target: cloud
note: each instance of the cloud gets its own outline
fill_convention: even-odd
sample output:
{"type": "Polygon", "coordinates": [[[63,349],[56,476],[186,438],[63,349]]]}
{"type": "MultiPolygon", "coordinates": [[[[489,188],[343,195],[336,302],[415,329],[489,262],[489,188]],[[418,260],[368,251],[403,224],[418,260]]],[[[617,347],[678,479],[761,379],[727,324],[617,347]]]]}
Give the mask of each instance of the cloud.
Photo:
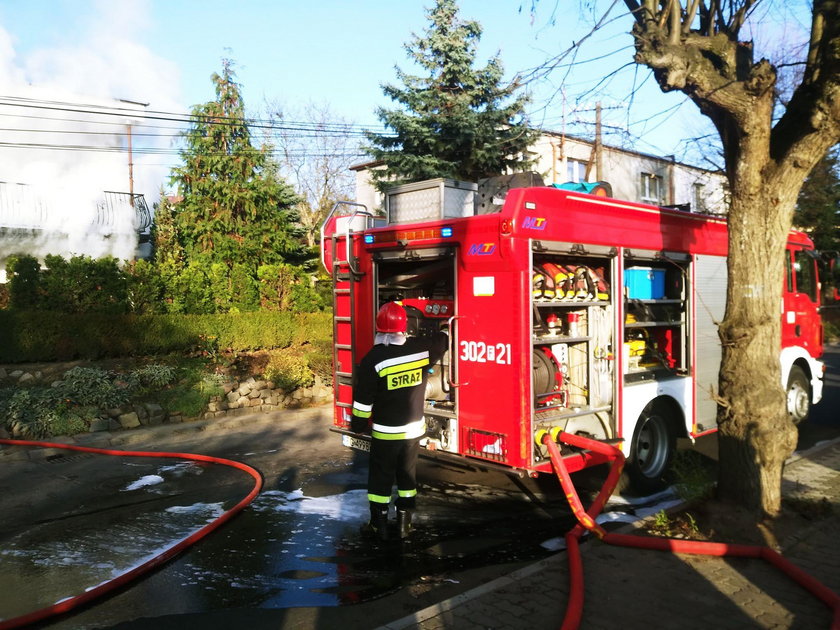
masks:
{"type": "MultiPolygon", "coordinates": [[[[39,199],[41,210],[23,208],[16,198],[0,206],[0,227],[9,223],[10,204],[16,205],[16,220],[48,225],[37,247],[30,240],[23,244],[41,257],[44,253],[106,255],[128,260],[134,256],[136,236],[124,221],[117,221],[109,236],[91,227],[105,191],[129,192],[128,125],[132,128],[132,162],[135,193],[144,194],[150,205],[157,200],[159,189],[168,176],[167,159],[153,151],[171,149],[173,129],[161,130],[159,121],[141,119],[143,111],[185,111],[179,102],[180,74],[175,63],[155,55],[145,41],[152,31],[149,3],[144,0],[114,2],[100,0],[81,12],[69,14],[61,31],[43,30],[44,41],[28,41],[24,52],[17,51],[15,33],[0,23],[0,119],[3,127],[18,130],[5,132],[0,149],[0,179],[17,195],[22,189],[7,184],[27,184],[27,196],[39,199]],[[47,231],[64,234],[60,239],[46,239],[47,231]],[[120,100],[148,103],[147,107],[120,100]],[[165,137],[151,137],[148,133],[162,133],[165,137]]],[[[78,7],[76,2],[49,4],[59,10],[78,7]]],[[[9,242],[0,244],[3,253],[11,253],[9,242]]]]}
{"type": "Polygon", "coordinates": [[[139,0],[114,2],[99,0],[87,14],[76,14],[74,28],[62,35],[62,39],[33,51],[23,62],[28,80],[35,85],[44,85],[102,98],[118,98],[142,102],[154,101],[176,107],[177,91],[172,92],[180,82],[178,68],[175,64],[154,54],[144,40],[154,36],[150,22],[148,2],[139,0]]]}

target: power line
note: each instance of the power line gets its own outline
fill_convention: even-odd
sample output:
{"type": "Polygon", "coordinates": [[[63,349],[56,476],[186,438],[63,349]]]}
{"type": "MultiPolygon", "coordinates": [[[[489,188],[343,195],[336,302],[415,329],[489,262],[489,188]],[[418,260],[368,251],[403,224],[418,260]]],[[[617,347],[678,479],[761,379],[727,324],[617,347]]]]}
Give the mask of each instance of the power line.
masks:
{"type": "MultiPolygon", "coordinates": [[[[8,96],[0,96],[0,106],[18,107],[41,110],[108,116],[118,116],[141,120],[155,120],[188,124],[202,123],[217,125],[244,125],[258,129],[304,130],[322,132],[327,131],[362,134],[367,132],[384,133],[385,127],[350,123],[331,123],[323,122],[268,119],[176,112],[169,112],[161,110],[139,110],[126,108],[74,103],[8,96]]],[[[77,122],[91,122],[85,120],[77,122]]],[[[52,118],[49,120],[62,120],[52,118]]]]}
{"type": "MultiPolygon", "coordinates": [[[[0,142],[0,147],[7,148],[88,152],[119,153],[128,153],[128,147],[117,147],[81,145],[70,145],[27,142],[16,143],[0,142]]],[[[361,151],[352,150],[329,152],[314,152],[303,149],[286,150],[274,149],[272,153],[281,153],[285,155],[312,157],[362,157],[366,154],[361,151]]],[[[137,154],[164,155],[180,156],[183,152],[179,149],[147,147],[132,147],[132,153],[137,154]]],[[[209,157],[230,155],[222,152],[210,152],[202,154],[209,157]]],[[[260,149],[254,148],[253,153],[259,153],[260,149]]]]}

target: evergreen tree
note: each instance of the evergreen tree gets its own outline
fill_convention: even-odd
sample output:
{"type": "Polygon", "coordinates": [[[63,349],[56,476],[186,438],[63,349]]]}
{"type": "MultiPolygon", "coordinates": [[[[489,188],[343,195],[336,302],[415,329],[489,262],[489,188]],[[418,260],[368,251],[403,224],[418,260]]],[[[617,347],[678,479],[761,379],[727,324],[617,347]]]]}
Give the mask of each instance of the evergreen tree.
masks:
{"type": "Polygon", "coordinates": [[[424,76],[411,75],[397,68],[397,76],[404,86],[383,85],[384,93],[403,107],[397,110],[377,109],[377,116],[394,134],[367,134],[372,146],[365,148],[374,159],[383,161],[387,169],[372,171],[380,188],[399,183],[441,177],[472,181],[528,167],[531,162],[522,155],[537,137],[537,131],[528,128],[522,113],[528,97],[520,96],[511,100],[517,89],[516,84],[502,86],[503,68],[497,53],[483,68],[475,68],[476,50],[482,31],[479,22],[459,20],[456,0],[436,0],[435,6],[426,13],[431,23],[422,37],[415,35],[405,47],[411,59],[428,74],[424,76]]]}
{"type": "Polygon", "coordinates": [[[294,207],[298,200],[292,188],[280,178],[269,146],[254,147],[245,118],[245,109],[239,86],[235,81],[231,61],[223,60],[222,75],[213,74],[217,100],[193,107],[191,128],[185,133],[186,147],[180,152],[184,165],[173,170],[172,180],[182,198],[174,208],[173,221],[178,240],[184,251],[186,264],[201,260],[206,263],[221,262],[231,268],[237,264],[245,265],[255,273],[259,265],[288,261],[300,262],[305,255],[300,239],[301,233],[294,207]]]}
{"type": "Polygon", "coordinates": [[[807,232],[814,242],[818,250],[840,250],[840,169],[840,148],[836,148],[827,154],[814,168],[804,183],[800,192],[794,219],[794,225],[807,232]]]}
{"type": "Polygon", "coordinates": [[[184,256],[183,248],[180,243],[176,226],[176,215],[175,206],[161,189],[160,194],[160,201],[155,208],[152,229],[152,242],[154,258],[158,266],[163,266],[176,270],[183,266],[184,256]]]}

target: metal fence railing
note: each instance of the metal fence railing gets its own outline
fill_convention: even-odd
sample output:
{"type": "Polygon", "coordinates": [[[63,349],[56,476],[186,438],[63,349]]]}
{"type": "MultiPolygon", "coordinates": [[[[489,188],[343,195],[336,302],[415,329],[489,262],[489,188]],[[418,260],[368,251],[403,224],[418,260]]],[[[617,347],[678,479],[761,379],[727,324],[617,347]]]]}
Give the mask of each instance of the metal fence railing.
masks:
{"type": "Polygon", "coordinates": [[[147,232],[152,225],[152,215],[143,195],[110,191],[105,191],[86,217],[83,209],[81,218],[77,209],[71,215],[70,204],[48,203],[37,194],[34,188],[25,184],[0,182],[0,229],[54,230],[65,226],[71,222],[77,226],[80,222],[91,224],[104,231],[124,232],[133,231],[140,233],[147,232]]]}

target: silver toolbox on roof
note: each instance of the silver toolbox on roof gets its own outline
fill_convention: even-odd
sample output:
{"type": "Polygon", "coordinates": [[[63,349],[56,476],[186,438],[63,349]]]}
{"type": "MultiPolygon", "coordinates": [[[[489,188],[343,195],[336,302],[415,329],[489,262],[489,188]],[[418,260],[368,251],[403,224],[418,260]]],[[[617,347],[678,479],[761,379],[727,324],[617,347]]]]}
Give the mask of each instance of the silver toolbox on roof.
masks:
{"type": "Polygon", "coordinates": [[[475,203],[477,184],[447,179],[440,178],[403,185],[389,189],[386,194],[386,210],[389,224],[396,224],[430,220],[471,216],[475,214],[475,203]]]}

